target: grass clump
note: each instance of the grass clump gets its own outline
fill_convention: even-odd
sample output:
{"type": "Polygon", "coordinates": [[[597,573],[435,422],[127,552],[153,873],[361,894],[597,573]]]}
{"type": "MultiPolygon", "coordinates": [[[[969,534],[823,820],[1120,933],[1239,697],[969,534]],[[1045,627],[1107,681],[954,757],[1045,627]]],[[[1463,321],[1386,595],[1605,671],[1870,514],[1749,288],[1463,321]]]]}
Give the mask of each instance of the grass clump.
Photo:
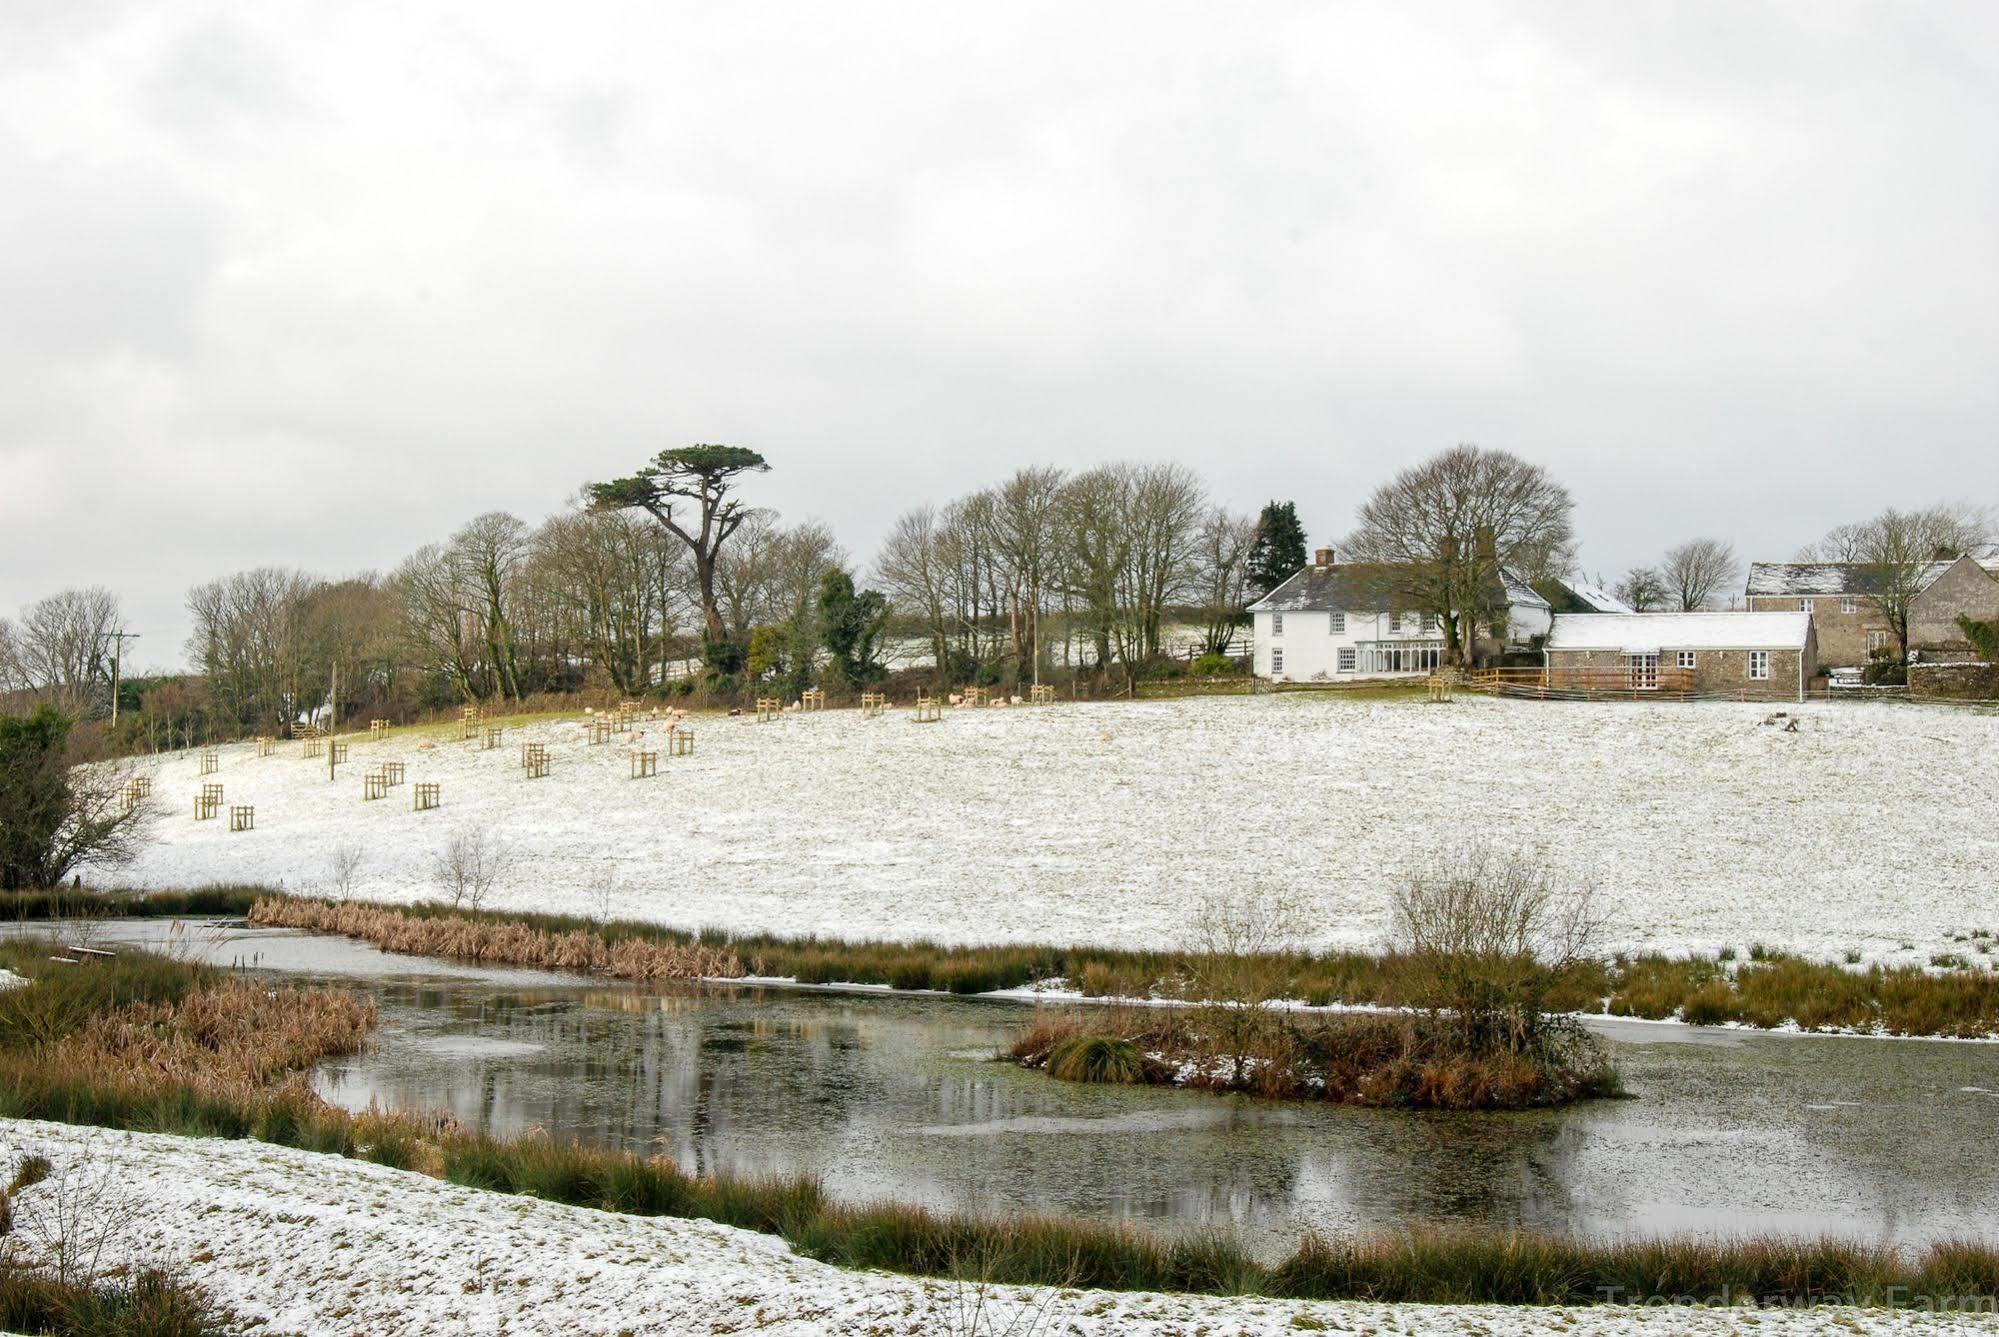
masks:
{"type": "Polygon", "coordinates": [[[1045,1066],[1050,1075],[1064,1081],[1111,1084],[1138,1084],[1146,1078],[1146,1064],[1137,1046],[1130,1039],[1100,1034],[1072,1034],[1055,1041],[1046,1054],[1045,1066]]]}

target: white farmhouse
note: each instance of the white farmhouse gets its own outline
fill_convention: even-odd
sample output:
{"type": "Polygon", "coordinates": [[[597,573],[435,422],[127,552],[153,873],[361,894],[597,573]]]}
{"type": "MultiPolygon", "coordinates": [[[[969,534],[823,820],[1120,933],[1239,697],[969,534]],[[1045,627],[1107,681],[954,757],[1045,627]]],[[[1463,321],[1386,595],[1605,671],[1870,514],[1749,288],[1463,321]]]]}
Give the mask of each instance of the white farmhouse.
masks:
{"type": "MultiPolygon", "coordinates": [[[[1312,562],[1251,606],[1254,674],[1275,681],[1305,682],[1426,673],[1442,666],[1445,650],[1444,632],[1435,615],[1400,607],[1391,592],[1395,585],[1393,568],[1372,564],[1338,563],[1331,548],[1318,549],[1312,562]]],[[[1504,570],[1489,602],[1494,610],[1492,625],[1477,628],[1480,651],[1531,649],[1545,636],[1553,619],[1549,603],[1524,582],[1504,570]]]]}

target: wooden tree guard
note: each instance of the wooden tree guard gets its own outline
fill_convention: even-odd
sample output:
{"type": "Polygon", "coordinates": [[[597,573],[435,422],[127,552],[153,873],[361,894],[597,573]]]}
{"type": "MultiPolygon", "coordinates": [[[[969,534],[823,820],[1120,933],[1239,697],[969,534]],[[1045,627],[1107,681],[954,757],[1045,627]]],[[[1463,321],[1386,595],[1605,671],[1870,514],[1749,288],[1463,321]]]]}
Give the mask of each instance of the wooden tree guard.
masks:
{"type": "Polygon", "coordinates": [[[805,711],[816,711],[825,709],[825,693],[823,689],[807,689],[801,693],[801,709],[805,711]]]}
{"type": "Polygon", "coordinates": [[[1033,684],[1030,689],[1030,704],[1038,705],[1043,704],[1053,704],[1056,698],[1055,689],[1052,685],[1040,684],[1033,684]]]}
{"type": "Polygon", "coordinates": [[[254,827],[254,805],[232,805],[229,809],[229,831],[234,832],[251,831],[254,827]]]}
{"type": "Polygon", "coordinates": [[[201,753],[199,757],[199,774],[203,776],[216,773],[219,768],[219,755],[210,749],[201,753]]]}
{"type": "Polygon", "coordinates": [[[757,697],[756,702],[756,720],[760,723],[777,720],[781,713],[781,703],[778,698],[766,697],[757,697]]]}
{"type": "Polygon", "coordinates": [[[315,736],[302,740],[301,749],[301,756],[309,759],[323,756],[323,741],[315,736]]]}
{"type": "Polygon", "coordinates": [[[363,776],[363,801],[383,799],[387,796],[390,787],[385,776],[379,773],[370,773],[363,776]]]}
{"type": "Polygon", "coordinates": [[[256,741],[256,756],[265,757],[273,755],[276,749],[276,738],[269,736],[257,736],[256,741]]]}
{"type": "Polygon", "coordinates": [[[344,764],[349,760],[350,744],[335,741],[331,743],[332,753],[330,760],[333,765],[344,764]]]}
{"type": "Polygon", "coordinates": [[[1446,671],[1431,674],[1427,680],[1428,700],[1432,702],[1452,702],[1455,683],[1454,676],[1446,671]]]}
{"type": "Polygon", "coordinates": [[[150,792],[150,780],[143,777],[136,777],[123,784],[121,791],[122,811],[128,813],[134,810],[150,792]]]}
{"type": "Polygon", "coordinates": [[[967,707],[976,707],[984,705],[992,698],[988,689],[977,686],[969,686],[964,689],[961,700],[967,707]]]}
{"type": "Polygon", "coordinates": [[[220,799],[204,793],[196,796],[193,801],[194,811],[194,819],[198,821],[212,819],[217,815],[220,805],[220,799]]]}
{"type": "Polygon", "coordinates": [[[153,786],[152,776],[133,776],[127,783],[127,787],[140,799],[150,796],[153,786]]]}
{"type": "Polygon", "coordinates": [[[378,736],[387,731],[390,726],[388,721],[379,719],[371,719],[369,725],[371,737],[378,736]]]}
{"type": "Polygon", "coordinates": [[[634,750],[630,753],[631,765],[631,778],[635,779],[656,776],[659,752],[634,750]]]}
{"type": "Polygon", "coordinates": [[[201,790],[203,797],[218,803],[222,802],[224,795],[224,784],[215,782],[202,784],[201,790]]]}
{"type": "Polygon", "coordinates": [[[933,722],[940,722],[942,717],[941,701],[937,698],[919,694],[914,707],[913,720],[918,723],[933,722]]]}
{"type": "Polygon", "coordinates": [[[486,727],[482,736],[482,750],[497,750],[502,743],[504,731],[503,727],[486,727]]]}
{"type": "Polygon", "coordinates": [[[551,770],[551,760],[545,744],[523,744],[522,768],[526,779],[547,777],[551,770]]]}
{"type": "Polygon", "coordinates": [[[670,728],[667,735],[669,756],[691,756],[694,751],[694,735],[691,730],[683,729],[676,725],[670,728]]]}
{"type": "Polygon", "coordinates": [[[860,709],[863,718],[874,718],[880,715],[886,706],[885,694],[877,692],[863,692],[860,699],[860,709]]]}
{"type": "Polygon", "coordinates": [[[406,767],[403,762],[385,761],[380,764],[379,772],[390,787],[396,787],[404,784],[406,767]]]}
{"type": "Polygon", "coordinates": [[[420,811],[434,809],[440,806],[440,784],[432,782],[419,782],[413,786],[413,811],[420,811]]]}
{"type": "Polygon", "coordinates": [[[591,729],[591,735],[589,741],[591,745],[608,744],[615,731],[614,721],[608,716],[600,715],[593,718],[591,729]]]}
{"type": "Polygon", "coordinates": [[[545,778],[551,774],[551,759],[544,754],[530,760],[524,770],[524,779],[545,778]]]}

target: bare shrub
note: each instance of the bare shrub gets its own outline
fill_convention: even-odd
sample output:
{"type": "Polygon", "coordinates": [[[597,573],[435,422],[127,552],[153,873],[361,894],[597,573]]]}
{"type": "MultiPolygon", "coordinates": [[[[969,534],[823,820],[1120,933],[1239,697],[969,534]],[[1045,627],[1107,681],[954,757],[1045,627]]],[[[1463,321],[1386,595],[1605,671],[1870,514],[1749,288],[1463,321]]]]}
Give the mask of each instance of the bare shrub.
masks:
{"type": "Polygon", "coordinates": [[[617,865],[614,861],[606,864],[598,873],[592,883],[590,894],[592,920],[601,926],[610,922],[622,893],[617,865]]]}
{"type": "Polygon", "coordinates": [[[453,835],[435,858],[433,872],[455,909],[465,905],[474,910],[480,909],[497,880],[505,855],[504,844],[481,828],[465,828],[453,835]]]}
{"type": "Polygon", "coordinates": [[[1501,852],[1480,841],[1448,854],[1433,870],[1415,874],[1395,892],[1392,903],[1393,931],[1412,973],[1407,996],[1435,1011],[1454,1014],[1468,1052],[1536,1053],[1553,1041],[1573,1047],[1587,1040],[1572,1027],[1551,1027],[1546,1000],[1553,987],[1568,973],[1589,961],[1606,923],[1593,885],[1564,883],[1545,867],[1520,854],[1501,852]]]}
{"type": "Polygon", "coordinates": [[[353,888],[366,857],[365,848],[355,843],[341,843],[332,851],[330,871],[333,890],[342,900],[350,898],[353,888]]]}
{"type": "Polygon", "coordinates": [[[1303,930],[1304,914],[1296,897],[1280,888],[1259,887],[1241,891],[1210,893],[1199,905],[1191,934],[1197,953],[1189,963],[1200,1001],[1195,1014],[1213,1049],[1212,1058],[1232,1083],[1245,1081],[1259,1053],[1273,1037],[1271,1004],[1284,996],[1294,975],[1289,966],[1303,930]]]}
{"type": "Polygon", "coordinates": [[[14,1227],[6,1239],[14,1261],[41,1270],[66,1287],[96,1283],[123,1262],[132,1238],[132,1224],[143,1215],[143,1205],[127,1177],[113,1173],[92,1155],[92,1142],[87,1142],[80,1152],[53,1166],[46,1165],[41,1180],[16,1198],[14,1227]]]}
{"type": "Polygon", "coordinates": [[[1475,842],[1447,856],[1435,870],[1417,873],[1395,891],[1391,906],[1398,948],[1421,955],[1532,959],[1556,971],[1587,958],[1603,935],[1604,919],[1594,886],[1564,884],[1546,868],[1519,854],[1500,853],[1486,842],[1475,842]]]}

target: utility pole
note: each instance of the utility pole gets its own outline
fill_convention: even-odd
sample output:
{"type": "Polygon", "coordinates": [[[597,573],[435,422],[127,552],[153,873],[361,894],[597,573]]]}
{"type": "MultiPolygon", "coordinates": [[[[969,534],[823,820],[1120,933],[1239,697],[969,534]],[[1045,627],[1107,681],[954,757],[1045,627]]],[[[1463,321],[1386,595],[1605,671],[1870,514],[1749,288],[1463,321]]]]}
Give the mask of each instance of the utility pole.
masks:
{"type": "Polygon", "coordinates": [[[111,728],[115,731],[119,718],[119,699],[121,678],[122,646],[124,639],[139,639],[139,634],[121,630],[106,634],[114,640],[114,652],[112,661],[111,728]]]}

